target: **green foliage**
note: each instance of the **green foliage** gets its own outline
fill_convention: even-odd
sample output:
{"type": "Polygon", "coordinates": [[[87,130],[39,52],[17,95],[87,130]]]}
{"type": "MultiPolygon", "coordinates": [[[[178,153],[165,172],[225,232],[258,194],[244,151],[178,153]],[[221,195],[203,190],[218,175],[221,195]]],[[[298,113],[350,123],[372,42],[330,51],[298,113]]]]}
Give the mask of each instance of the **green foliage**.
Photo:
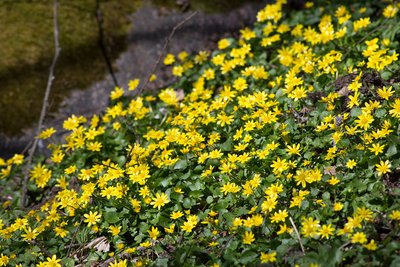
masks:
{"type": "MultiPolygon", "coordinates": [[[[52,154],[48,159],[39,158],[30,171],[29,195],[31,206],[28,212],[18,209],[19,194],[17,190],[25,166],[21,154],[1,163],[0,185],[3,193],[0,227],[1,263],[47,266],[108,263],[112,266],[257,266],[264,264],[311,266],[394,266],[398,263],[400,210],[398,177],[399,167],[398,141],[400,112],[399,69],[397,54],[399,25],[396,6],[381,7],[367,3],[343,7],[310,7],[298,12],[282,13],[282,3],[278,1],[259,12],[253,29],[243,29],[238,40],[231,38],[221,40],[216,51],[189,56],[185,53],[167,55],[164,62],[178,78],[175,84],[162,90],[157,96],[145,95],[133,99],[125,95],[125,89],[117,88],[110,95],[111,103],[103,115],[90,118],[72,116],[62,125],[69,133],[62,144],[51,143],[51,137],[55,130],[50,127],[37,137],[49,141],[52,154]]],[[[139,81],[135,80],[129,84],[129,90],[134,90],[139,81]]]]}

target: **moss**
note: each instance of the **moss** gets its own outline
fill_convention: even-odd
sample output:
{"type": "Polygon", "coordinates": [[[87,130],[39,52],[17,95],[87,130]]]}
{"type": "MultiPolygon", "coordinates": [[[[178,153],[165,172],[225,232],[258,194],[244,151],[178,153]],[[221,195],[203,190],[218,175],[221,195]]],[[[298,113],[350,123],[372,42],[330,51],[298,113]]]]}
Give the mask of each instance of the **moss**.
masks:
{"type": "MultiPolygon", "coordinates": [[[[24,126],[28,126],[39,118],[44,91],[46,86],[49,66],[54,53],[52,1],[6,1],[0,3],[0,23],[3,27],[0,37],[0,50],[3,55],[0,59],[0,79],[2,83],[0,89],[0,128],[6,135],[18,135],[24,126]]],[[[96,14],[96,0],[79,0],[73,1],[59,0],[59,24],[61,55],[56,67],[56,74],[50,104],[50,110],[55,110],[64,95],[73,89],[87,87],[94,81],[101,79],[107,71],[101,51],[98,45],[99,38],[96,14]]],[[[124,37],[130,26],[129,15],[134,12],[141,2],[128,0],[116,1],[100,1],[100,10],[103,12],[105,43],[113,60],[124,48],[124,37]]]]}

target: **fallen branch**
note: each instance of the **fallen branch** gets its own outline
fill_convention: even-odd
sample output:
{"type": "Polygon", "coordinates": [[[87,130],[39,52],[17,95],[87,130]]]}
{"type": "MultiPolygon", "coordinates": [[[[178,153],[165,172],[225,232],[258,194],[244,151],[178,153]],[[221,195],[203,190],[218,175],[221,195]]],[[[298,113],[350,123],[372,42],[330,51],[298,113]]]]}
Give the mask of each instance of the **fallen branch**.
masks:
{"type": "MultiPolygon", "coordinates": [[[[44,97],[40,116],[38,124],[37,132],[36,137],[41,131],[43,126],[43,122],[46,115],[48,104],[49,97],[53,80],[54,80],[54,72],[55,66],[59,56],[61,49],[59,43],[58,15],[58,1],[54,0],[53,5],[53,20],[54,42],[55,52],[50,68],[47,84],[44,97]]],[[[33,157],[38,144],[39,139],[35,137],[32,147],[29,151],[28,161],[27,163],[22,186],[21,199],[20,206],[25,207],[27,200],[26,193],[27,195],[27,186],[29,174],[29,170],[31,166],[33,157]]]]}
{"type": "Polygon", "coordinates": [[[300,244],[300,245],[303,255],[305,255],[305,250],[301,240],[301,238],[297,228],[292,218],[292,217],[289,216],[289,219],[296,234],[298,240],[300,244]]]}
{"type": "Polygon", "coordinates": [[[144,84],[140,88],[137,93],[137,96],[141,94],[148,84],[152,75],[154,74],[164,55],[167,49],[169,44],[175,33],[180,27],[195,16],[198,12],[199,11],[194,11],[194,12],[190,14],[190,15],[173,27],[173,28],[170,34],[166,40],[159,56],[152,69],[149,73],[146,79],[144,84]]]}
{"type": "Polygon", "coordinates": [[[112,67],[112,64],[110,59],[108,56],[106,47],[104,41],[104,36],[103,21],[104,21],[102,12],[100,8],[100,5],[99,0],[96,0],[96,17],[98,29],[98,33],[99,37],[98,39],[99,45],[105,60],[109,72],[112,78],[115,85],[115,86],[119,86],[119,84],[112,67]]]}

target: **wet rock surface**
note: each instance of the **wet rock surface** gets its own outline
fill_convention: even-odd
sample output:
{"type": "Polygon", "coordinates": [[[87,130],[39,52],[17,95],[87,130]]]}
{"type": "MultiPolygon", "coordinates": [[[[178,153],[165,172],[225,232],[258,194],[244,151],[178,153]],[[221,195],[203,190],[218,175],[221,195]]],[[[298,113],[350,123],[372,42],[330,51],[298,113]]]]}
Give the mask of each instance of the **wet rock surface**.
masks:
{"type": "MultiPolygon", "coordinates": [[[[127,37],[128,47],[113,64],[114,72],[120,86],[127,89],[127,84],[131,79],[138,78],[142,81],[147,77],[162,51],[166,38],[170,35],[173,28],[191,14],[194,10],[188,10],[183,13],[179,10],[156,7],[146,3],[131,18],[133,26],[127,37]]],[[[176,31],[168,46],[167,53],[177,53],[184,50],[190,53],[202,50],[212,50],[216,48],[216,42],[223,37],[236,36],[239,30],[254,23],[257,12],[269,1],[259,1],[255,3],[247,3],[233,10],[217,14],[207,13],[200,11],[176,31]]],[[[109,93],[116,86],[112,78],[108,73],[105,79],[95,82],[88,88],[84,90],[75,90],[66,98],[59,109],[55,112],[47,114],[44,127],[54,127],[60,130],[55,138],[60,139],[65,132],[62,128],[62,122],[72,114],[88,116],[101,113],[107,106],[109,93]]],[[[12,154],[26,152],[26,148],[34,137],[35,128],[24,130],[24,134],[18,137],[11,137],[0,134],[0,157],[9,158],[12,154]]],[[[148,86],[148,90],[156,90],[165,86],[171,82],[171,77],[168,71],[160,64],[155,73],[158,77],[156,81],[148,86]]],[[[42,152],[46,149],[44,143],[39,143],[38,151],[42,152]]]]}

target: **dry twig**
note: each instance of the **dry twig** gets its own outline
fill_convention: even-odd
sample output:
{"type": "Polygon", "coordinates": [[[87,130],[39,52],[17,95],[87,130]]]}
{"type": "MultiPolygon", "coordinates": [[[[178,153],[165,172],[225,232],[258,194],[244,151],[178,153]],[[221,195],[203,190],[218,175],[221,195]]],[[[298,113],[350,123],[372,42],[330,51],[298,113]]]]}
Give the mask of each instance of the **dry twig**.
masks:
{"type": "Polygon", "coordinates": [[[99,0],[96,0],[96,17],[98,29],[98,34],[99,38],[98,39],[99,45],[106,63],[109,72],[112,78],[115,85],[115,86],[119,86],[118,80],[117,79],[113,70],[112,64],[107,52],[106,46],[104,42],[104,32],[103,25],[104,21],[102,12],[100,6],[99,0]]]}
{"type": "MultiPolygon", "coordinates": [[[[49,97],[53,80],[54,80],[54,72],[55,66],[59,56],[61,49],[59,43],[58,15],[58,1],[54,0],[53,5],[53,21],[54,43],[55,53],[50,67],[48,79],[44,97],[40,116],[37,131],[37,136],[41,132],[43,125],[44,118],[45,118],[48,105],[49,97]]],[[[28,163],[27,163],[22,186],[21,199],[20,205],[23,207],[27,204],[27,186],[29,174],[29,170],[31,166],[33,157],[38,144],[39,139],[35,138],[33,142],[32,148],[29,150],[28,163]]]]}
{"type": "Polygon", "coordinates": [[[289,219],[293,227],[297,237],[300,244],[300,245],[303,255],[305,255],[305,250],[301,240],[301,238],[297,228],[292,218],[292,217],[289,216],[289,219]]]}
{"type": "Polygon", "coordinates": [[[195,16],[195,15],[199,12],[195,11],[194,12],[190,14],[190,15],[173,27],[173,28],[170,34],[166,40],[159,56],[152,69],[149,73],[142,87],[138,90],[137,95],[140,95],[144,89],[145,89],[149,82],[151,77],[155,72],[163,57],[167,49],[169,44],[175,33],[180,27],[195,16]]]}

